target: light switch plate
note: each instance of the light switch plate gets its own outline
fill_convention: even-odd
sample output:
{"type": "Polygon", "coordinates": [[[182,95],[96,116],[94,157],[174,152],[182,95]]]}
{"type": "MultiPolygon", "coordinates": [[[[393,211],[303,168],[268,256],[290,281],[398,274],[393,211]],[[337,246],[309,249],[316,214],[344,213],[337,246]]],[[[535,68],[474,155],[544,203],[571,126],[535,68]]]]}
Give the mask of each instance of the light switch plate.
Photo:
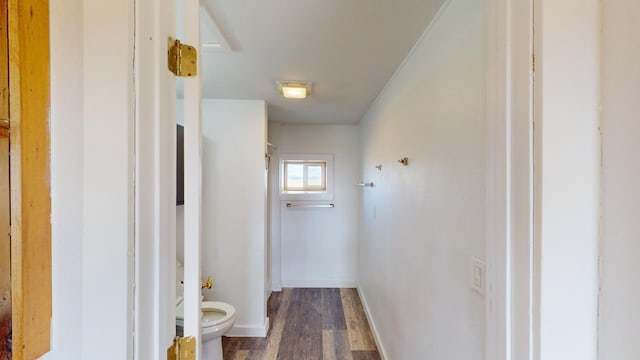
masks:
{"type": "Polygon", "coordinates": [[[474,256],[472,256],[471,261],[471,284],[472,290],[480,295],[484,296],[486,287],[486,263],[474,256]]]}

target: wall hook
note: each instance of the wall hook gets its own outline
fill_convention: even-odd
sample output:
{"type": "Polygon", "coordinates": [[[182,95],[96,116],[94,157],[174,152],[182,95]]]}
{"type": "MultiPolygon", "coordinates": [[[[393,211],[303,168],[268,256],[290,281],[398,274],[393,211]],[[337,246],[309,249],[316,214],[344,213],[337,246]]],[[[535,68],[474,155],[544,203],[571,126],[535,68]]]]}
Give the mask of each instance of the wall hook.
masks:
{"type": "Polygon", "coordinates": [[[382,164],[378,164],[380,165],[376,165],[375,168],[376,168],[380,171],[382,171],[382,164]]]}
{"type": "Polygon", "coordinates": [[[405,157],[400,159],[397,161],[405,166],[408,166],[408,157],[405,157]]]}

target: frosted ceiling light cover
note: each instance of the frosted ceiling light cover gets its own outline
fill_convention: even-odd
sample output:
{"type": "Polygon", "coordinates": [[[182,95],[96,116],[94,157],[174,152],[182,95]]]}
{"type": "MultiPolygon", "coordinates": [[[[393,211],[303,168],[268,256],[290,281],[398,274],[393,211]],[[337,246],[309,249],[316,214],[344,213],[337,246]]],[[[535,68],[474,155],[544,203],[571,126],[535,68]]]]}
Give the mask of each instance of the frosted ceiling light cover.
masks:
{"type": "Polygon", "coordinates": [[[289,98],[298,99],[302,99],[306,98],[307,94],[307,92],[306,88],[286,87],[283,88],[283,93],[284,97],[289,98]]]}
{"type": "Polygon", "coordinates": [[[278,81],[277,84],[280,92],[285,98],[292,99],[304,99],[310,95],[311,86],[311,82],[302,82],[282,81],[278,81]]]}

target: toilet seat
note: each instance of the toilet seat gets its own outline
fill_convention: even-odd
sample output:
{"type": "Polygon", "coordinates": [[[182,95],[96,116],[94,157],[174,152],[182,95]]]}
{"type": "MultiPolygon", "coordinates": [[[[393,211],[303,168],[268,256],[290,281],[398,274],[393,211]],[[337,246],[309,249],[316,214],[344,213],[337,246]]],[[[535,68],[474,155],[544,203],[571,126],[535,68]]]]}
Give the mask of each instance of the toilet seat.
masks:
{"type": "MultiPolygon", "coordinates": [[[[202,313],[201,318],[201,326],[206,333],[205,329],[209,329],[213,331],[217,331],[221,324],[224,324],[230,321],[235,321],[236,315],[236,309],[231,305],[223,302],[209,301],[203,301],[201,304],[201,309],[202,313]]],[[[177,298],[176,305],[176,324],[180,326],[184,326],[184,298],[181,296],[177,298]]]]}
{"type": "Polygon", "coordinates": [[[202,322],[202,327],[205,328],[219,325],[228,321],[235,318],[235,309],[232,305],[222,302],[213,302],[206,301],[202,303],[202,310],[203,314],[201,322],[202,322]]]}

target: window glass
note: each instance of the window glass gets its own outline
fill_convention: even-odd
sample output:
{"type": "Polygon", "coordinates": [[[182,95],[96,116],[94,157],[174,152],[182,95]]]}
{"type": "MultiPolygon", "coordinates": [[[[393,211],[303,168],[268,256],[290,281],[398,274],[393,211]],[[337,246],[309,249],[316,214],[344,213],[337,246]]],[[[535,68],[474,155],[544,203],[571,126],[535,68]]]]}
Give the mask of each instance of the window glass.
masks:
{"type": "Polygon", "coordinates": [[[323,172],[323,166],[317,165],[310,165],[307,167],[308,177],[308,186],[311,187],[318,187],[323,188],[324,179],[323,172]]]}
{"type": "Polygon", "coordinates": [[[304,189],[304,165],[300,163],[287,163],[286,168],[286,188],[291,189],[304,189]]]}
{"type": "Polygon", "coordinates": [[[284,190],[288,192],[319,192],[326,191],[326,161],[314,161],[310,160],[306,161],[298,160],[290,160],[284,162],[284,190]]]}

